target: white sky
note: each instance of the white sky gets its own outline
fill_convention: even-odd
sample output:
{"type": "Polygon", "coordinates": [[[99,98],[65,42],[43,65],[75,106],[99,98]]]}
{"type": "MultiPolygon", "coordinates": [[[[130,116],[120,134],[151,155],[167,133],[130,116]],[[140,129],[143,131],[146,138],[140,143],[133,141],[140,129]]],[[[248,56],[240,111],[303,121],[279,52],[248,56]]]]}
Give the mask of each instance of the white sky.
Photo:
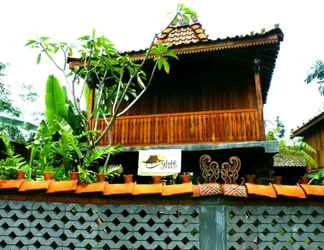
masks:
{"type": "MultiPolygon", "coordinates": [[[[28,39],[40,35],[45,35],[61,40],[72,42],[80,36],[91,32],[92,28],[96,28],[98,34],[107,36],[114,43],[118,49],[125,50],[144,48],[149,44],[154,34],[162,30],[168,23],[177,5],[178,1],[165,0],[161,1],[146,0],[121,0],[117,1],[93,0],[89,1],[77,0],[57,0],[53,1],[35,0],[24,1],[12,0],[2,0],[0,12],[1,33],[0,48],[0,62],[11,63],[7,73],[7,81],[12,85],[15,92],[19,92],[16,88],[17,84],[24,83],[34,85],[38,92],[42,96],[46,79],[49,73],[58,73],[55,69],[44,65],[39,66],[35,65],[36,51],[23,47],[28,39]]],[[[305,85],[304,80],[310,67],[316,59],[324,59],[324,48],[323,15],[324,1],[316,0],[295,1],[270,0],[223,1],[209,0],[193,0],[183,2],[197,12],[199,19],[210,38],[224,37],[259,31],[263,28],[270,29],[278,22],[285,35],[279,54],[265,110],[265,120],[273,120],[279,114],[288,130],[295,128],[316,114],[324,100],[317,91],[317,85],[305,85]]],[[[31,107],[22,107],[28,110],[42,110],[43,100],[38,103],[31,107]]]]}

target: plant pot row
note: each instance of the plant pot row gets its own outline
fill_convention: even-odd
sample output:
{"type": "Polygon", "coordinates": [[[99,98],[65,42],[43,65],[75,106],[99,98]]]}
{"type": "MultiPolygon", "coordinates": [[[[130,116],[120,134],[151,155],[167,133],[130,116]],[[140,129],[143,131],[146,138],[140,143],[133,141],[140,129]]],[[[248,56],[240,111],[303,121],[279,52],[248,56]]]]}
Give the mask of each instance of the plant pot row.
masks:
{"type": "MultiPolygon", "coordinates": [[[[54,174],[51,172],[44,172],[43,174],[45,182],[50,180],[53,179],[54,174]]],[[[123,175],[124,181],[124,183],[132,183],[133,181],[133,175],[123,175]]],[[[182,183],[189,183],[190,181],[190,176],[188,175],[181,175],[181,179],[182,183]]],[[[152,176],[152,180],[153,184],[157,184],[161,183],[161,176],[152,176]]],[[[75,181],[79,179],[78,178],[79,173],[77,172],[71,172],[70,174],[71,180],[75,181]]],[[[105,180],[105,175],[103,174],[99,174],[98,172],[97,177],[97,182],[104,182],[105,180]]],[[[19,180],[25,178],[25,173],[22,171],[18,171],[17,179],[19,180]]]]}

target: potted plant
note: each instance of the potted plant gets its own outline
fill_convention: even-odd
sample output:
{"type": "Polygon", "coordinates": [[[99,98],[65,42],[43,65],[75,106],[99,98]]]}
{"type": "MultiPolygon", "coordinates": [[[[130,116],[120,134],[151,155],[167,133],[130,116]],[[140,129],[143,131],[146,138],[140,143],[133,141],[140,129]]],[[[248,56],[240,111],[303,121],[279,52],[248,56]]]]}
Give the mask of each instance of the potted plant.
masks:
{"type": "Polygon", "coordinates": [[[44,167],[43,172],[43,176],[45,181],[47,181],[53,179],[53,178],[55,171],[54,167],[52,167],[46,166],[48,167],[44,167]]]}
{"type": "Polygon", "coordinates": [[[130,183],[134,182],[133,181],[133,175],[131,174],[125,174],[123,175],[124,181],[125,184],[130,183]]]}
{"type": "Polygon", "coordinates": [[[88,184],[96,182],[96,174],[95,172],[80,166],[78,166],[78,181],[82,184],[88,184]]]}
{"type": "Polygon", "coordinates": [[[99,167],[99,170],[97,176],[97,181],[100,182],[105,181],[105,179],[110,180],[108,179],[114,178],[121,175],[123,172],[123,168],[121,164],[117,165],[110,165],[99,167]]]}

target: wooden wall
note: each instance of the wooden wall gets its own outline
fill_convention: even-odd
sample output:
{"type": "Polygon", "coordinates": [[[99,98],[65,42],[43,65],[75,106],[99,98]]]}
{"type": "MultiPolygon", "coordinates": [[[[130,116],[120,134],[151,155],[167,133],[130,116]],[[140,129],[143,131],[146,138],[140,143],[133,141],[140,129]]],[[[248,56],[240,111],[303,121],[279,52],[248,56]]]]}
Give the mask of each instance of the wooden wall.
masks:
{"type": "MultiPolygon", "coordinates": [[[[125,145],[181,144],[186,143],[218,143],[242,141],[264,140],[264,130],[262,116],[260,109],[264,108],[257,103],[256,87],[253,69],[243,64],[238,64],[236,59],[230,62],[220,59],[200,57],[181,58],[180,61],[172,61],[170,75],[159,71],[150,87],[140,100],[123,116],[118,118],[113,129],[113,143],[119,143],[125,145]]],[[[99,124],[99,130],[106,126],[103,120],[99,124]]],[[[107,143],[108,138],[104,138],[102,145],[107,143]]]]}
{"type": "Polygon", "coordinates": [[[207,64],[187,63],[182,62],[176,62],[171,65],[171,71],[170,75],[162,74],[157,75],[157,80],[153,82],[150,88],[140,101],[131,109],[128,115],[156,114],[167,113],[174,113],[219,110],[256,108],[256,98],[253,72],[235,65],[229,65],[218,62],[207,64]]]}
{"type": "Polygon", "coordinates": [[[324,121],[321,121],[313,127],[309,129],[308,130],[304,137],[305,141],[313,147],[317,151],[317,155],[315,157],[317,161],[319,167],[324,167],[324,121]]]}

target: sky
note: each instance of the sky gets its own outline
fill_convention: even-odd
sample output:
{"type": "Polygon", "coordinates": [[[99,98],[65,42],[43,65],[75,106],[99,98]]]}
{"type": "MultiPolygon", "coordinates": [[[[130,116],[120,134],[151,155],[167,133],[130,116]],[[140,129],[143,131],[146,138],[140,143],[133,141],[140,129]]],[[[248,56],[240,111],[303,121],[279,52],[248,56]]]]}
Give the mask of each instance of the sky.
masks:
{"type": "MultiPolygon", "coordinates": [[[[14,100],[27,114],[31,111],[40,111],[44,108],[43,97],[32,106],[26,106],[16,97],[20,91],[20,83],[32,84],[41,97],[43,96],[45,83],[48,75],[53,73],[59,75],[56,69],[48,64],[36,65],[36,51],[23,46],[27,40],[42,35],[69,42],[73,42],[82,35],[89,34],[94,27],[98,34],[107,36],[119,50],[133,50],[147,47],[155,33],[159,33],[168,24],[176,9],[178,1],[172,0],[157,1],[153,0],[120,0],[116,1],[102,0],[57,0],[53,1],[37,0],[22,1],[14,0],[2,0],[0,12],[1,34],[0,45],[0,62],[8,63],[6,82],[10,84],[14,100]]],[[[296,128],[318,113],[323,104],[324,97],[320,96],[316,84],[310,85],[305,84],[304,80],[313,63],[319,59],[324,60],[324,37],[322,11],[324,7],[324,1],[316,0],[296,0],[292,1],[272,0],[248,0],[244,1],[234,0],[219,1],[215,0],[189,0],[181,2],[198,12],[198,18],[210,38],[221,38],[243,34],[247,34],[252,31],[259,32],[264,28],[269,29],[273,28],[275,24],[279,24],[285,36],[280,49],[265,108],[265,120],[272,122],[278,115],[284,123],[288,131],[296,128]]]]}

